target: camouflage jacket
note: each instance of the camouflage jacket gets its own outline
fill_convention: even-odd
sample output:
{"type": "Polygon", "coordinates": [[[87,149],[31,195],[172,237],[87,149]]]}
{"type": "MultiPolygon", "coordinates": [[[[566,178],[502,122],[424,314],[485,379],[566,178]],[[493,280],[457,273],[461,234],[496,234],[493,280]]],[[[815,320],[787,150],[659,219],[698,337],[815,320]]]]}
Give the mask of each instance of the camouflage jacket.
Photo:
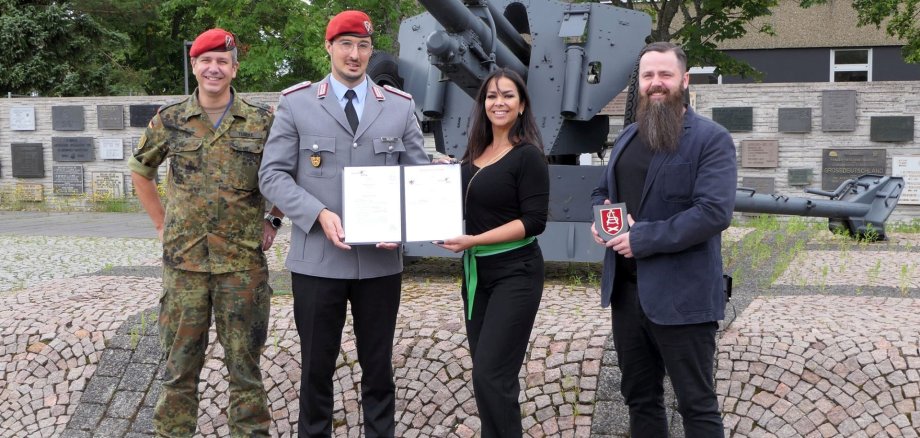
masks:
{"type": "Polygon", "coordinates": [[[198,102],[197,91],[185,100],[162,107],[150,122],[128,164],[131,170],[151,179],[155,177],[159,165],[169,158],[166,186],[165,217],[163,240],[163,264],[176,269],[201,272],[224,273],[258,268],[266,263],[261,248],[264,206],[265,202],[258,188],[258,173],[265,141],[274,116],[269,109],[246,102],[235,93],[233,103],[216,129],[198,102]]]}

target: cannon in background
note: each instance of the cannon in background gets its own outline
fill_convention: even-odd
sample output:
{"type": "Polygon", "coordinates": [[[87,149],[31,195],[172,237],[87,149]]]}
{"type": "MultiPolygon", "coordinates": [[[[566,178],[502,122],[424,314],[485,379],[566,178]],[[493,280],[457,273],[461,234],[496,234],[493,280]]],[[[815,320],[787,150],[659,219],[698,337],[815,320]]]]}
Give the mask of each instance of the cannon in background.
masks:
{"type": "MultiPolygon", "coordinates": [[[[597,113],[628,85],[627,123],[634,107],[636,59],[652,26],[648,14],[597,3],[568,3],[552,0],[419,0],[428,12],[404,20],[399,29],[399,62],[379,52],[372,58],[368,70],[375,81],[404,89],[415,97],[417,115],[433,132],[437,151],[457,158],[464,154],[474,96],[484,78],[495,67],[505,67],[520,73],[525,79],[550,165],[551,188],[549,218],[546,231],[540,237],[546,261],[599,261],[602,257],[602,248],[593,242],[589,228],[593,218],[589,195],[603,171],[603,166],[560,165],[551,163],[574,164],[579,153],[603,153],[608,141],[609,118],[597,113]]],[[[738,190],[736,211],[830,217],[830,229],[847,228],[852,234],[884,238],[884,223],[896,204],[905,183],[900,178],[869,176],[845,183],[833,194],[811,192],[831,197],[828,201],[759,194],[744,188],[738,190]]],[[[415,243],[404,246],[407,256],[445,256],[451,253],[430,244],[415,243]]]]}
{"type": "Polygon", "coordinates": [[[893,211],[905,186],[904,178],[878,175],[864,175],[855,179],[849,179],[841,183],[833,193],[814,189],[804,189],[808,193],[828,197],[828,200],[789,197],[781,195],[756,194],[754,190],[740,187],[736,193],[735,212],[767,213],[829,218],[829,229],[834,232],[844,232],[855,237],[882,240],[886,238],[885,229],[885,222],[893,211]]]}

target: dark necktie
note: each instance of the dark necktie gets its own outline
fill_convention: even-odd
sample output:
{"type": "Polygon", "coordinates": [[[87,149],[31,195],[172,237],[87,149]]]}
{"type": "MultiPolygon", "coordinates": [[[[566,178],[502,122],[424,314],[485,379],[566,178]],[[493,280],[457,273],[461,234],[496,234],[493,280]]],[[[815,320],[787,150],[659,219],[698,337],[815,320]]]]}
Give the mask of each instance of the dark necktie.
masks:
{"type": "Polygon", "coordinates": [[[359,122],[358,116],[353,103],[353,99],[356,98],[356,94],[354,90],[350,89],[345,92],[345,98],[348,100],[345,106],[344,110],[348,121],[353,133],[357,133],[356,132],[359,122]]]}

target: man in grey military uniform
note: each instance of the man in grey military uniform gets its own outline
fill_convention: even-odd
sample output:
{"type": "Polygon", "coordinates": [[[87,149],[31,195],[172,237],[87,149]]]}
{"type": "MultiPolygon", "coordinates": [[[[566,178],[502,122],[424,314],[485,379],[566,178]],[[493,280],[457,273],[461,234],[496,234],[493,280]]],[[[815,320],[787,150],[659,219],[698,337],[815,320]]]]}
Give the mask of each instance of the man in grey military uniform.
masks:
{"type": "Polygon", "coordinates": [[[393,340],[401,288],[402,259],[396,243],[379,243],[375,245],[345,245],[341,219],[342,197],[342,170],[344,166],[374,166],[428,163],[411,96],[393,88],[376,86],[365,73],[372,50],[372,23],[365,13],[352,10],[335,15],[327,25],[325,48],[331,57],[332,73],[318,83],[305,82],[283,90],[266,145],[259,175],[260,191],[292,220],[294,224],[286,266],[291,270],[295,320],[301,343],[302,368],[298,433],[299,437],[328,436],[332,435],[333,377],[348,305],[350,301],[359,360],[362,369],[361,394],[366,437],[395,436],[395,390],[391,360],[393,340]]]}

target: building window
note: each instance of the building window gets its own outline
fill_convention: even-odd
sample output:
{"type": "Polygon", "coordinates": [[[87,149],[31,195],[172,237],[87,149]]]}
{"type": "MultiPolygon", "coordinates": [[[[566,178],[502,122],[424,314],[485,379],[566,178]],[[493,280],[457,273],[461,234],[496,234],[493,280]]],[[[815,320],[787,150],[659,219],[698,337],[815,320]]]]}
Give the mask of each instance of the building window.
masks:
{"type": "Polygon", "coordinates": [[[867,82],[872,81],[872,49],[836,49],[831,51],[831,61],[830,82],[867,82]]]}
{"type": "Polygon", "coordinates": [[[715,75],[715,67],[692,67],[689,69],[690,77],[690,84],[722,84],[722,75],[715,75]]]}

